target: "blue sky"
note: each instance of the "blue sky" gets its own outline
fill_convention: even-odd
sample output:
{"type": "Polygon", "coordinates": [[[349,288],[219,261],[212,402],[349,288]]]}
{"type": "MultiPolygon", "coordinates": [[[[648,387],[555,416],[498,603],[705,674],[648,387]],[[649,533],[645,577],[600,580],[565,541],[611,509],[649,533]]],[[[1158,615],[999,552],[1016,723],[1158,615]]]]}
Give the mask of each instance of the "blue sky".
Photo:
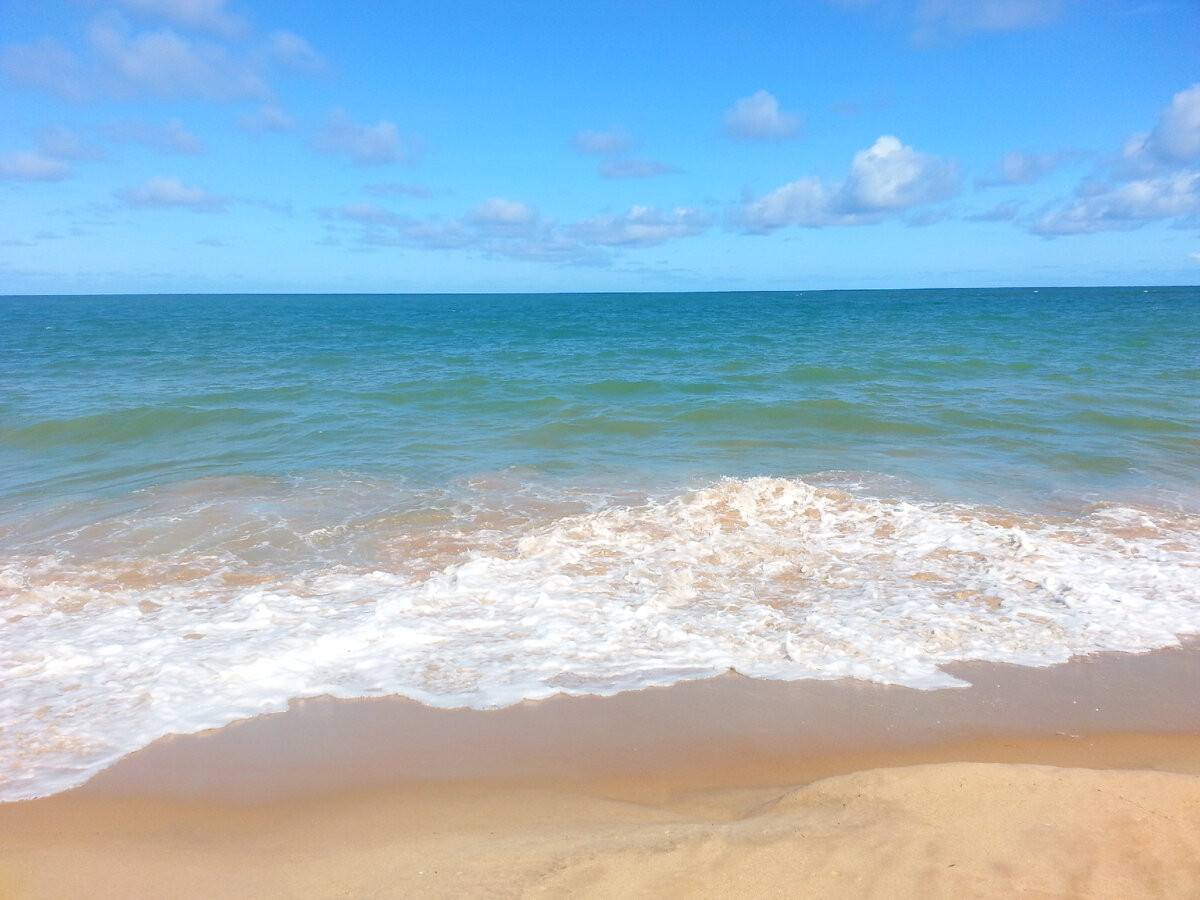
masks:
{"type": "Polygon", "coordinates": [[[1200,8],[1196,0],[539,0],[5,0],[0,7],[0,293],[723,290],[1015,285],[1200,283],[1200,8]]]}

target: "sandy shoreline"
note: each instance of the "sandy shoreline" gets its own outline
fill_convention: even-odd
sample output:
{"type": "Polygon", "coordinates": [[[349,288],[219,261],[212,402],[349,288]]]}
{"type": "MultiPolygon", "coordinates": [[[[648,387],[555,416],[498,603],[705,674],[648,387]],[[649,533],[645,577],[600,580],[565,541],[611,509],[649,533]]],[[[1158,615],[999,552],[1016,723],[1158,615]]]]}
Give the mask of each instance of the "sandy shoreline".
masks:
{"type": "Polygon", "coordinates": [[[972,897],[1197,897],[1200,885],[1200,644],[1141,655],[1109,654],[1044,669],[964,663],[950,670],[973,687],[929,693],[848,682],[757,682],[736,675],[609,697],[558,698],[497,711],[433,710],[403,700],[303,701],[287,713],[243,722],[208,734],[167,739],[123,761],[82,788],[52,797],[0,806],[0,897],[400,897],[639,896],[972,897]]]}

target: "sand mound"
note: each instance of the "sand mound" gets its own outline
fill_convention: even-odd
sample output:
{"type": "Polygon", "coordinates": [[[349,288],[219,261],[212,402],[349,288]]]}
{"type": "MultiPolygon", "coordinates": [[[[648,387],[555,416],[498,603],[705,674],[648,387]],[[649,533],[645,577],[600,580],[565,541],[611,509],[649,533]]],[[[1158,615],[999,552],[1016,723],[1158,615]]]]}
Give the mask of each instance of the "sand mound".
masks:
{"type": "Polygon", "coordinates": [[[409,897],[900,898],[1194,898],[1200,895],[1200,777],[1157,772],[1111,771],[984,763],[949,763],[858,772],[789,790],[756,788],[709,790],[660,802],[549,789],[430,786],[422,791],[372,793],[238,810],[210,805],[91,797],[55,798],[0,810],[0,896],[73,898],[333,896],[409,897]]]}
{"type": "Polygon", "coordinates": [[[630,835],[626,847],[570,854],[528,896],[699,898],[789,896],[811,898],[962,898],[967,897],[1110,898],[1157,897],[1192,898],[1200,896],[1200,778],[1151,772],[1115,772],[1030,766],[958,763],[861,772],[796,789],[732,822],[689,824],[630,835]]]}

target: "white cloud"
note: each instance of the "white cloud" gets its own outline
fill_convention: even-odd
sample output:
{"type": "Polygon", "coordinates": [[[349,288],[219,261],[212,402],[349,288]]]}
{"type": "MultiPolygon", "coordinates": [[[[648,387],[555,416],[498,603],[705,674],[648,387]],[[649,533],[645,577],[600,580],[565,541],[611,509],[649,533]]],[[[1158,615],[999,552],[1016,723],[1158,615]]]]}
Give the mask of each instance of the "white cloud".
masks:
{"type": "Polygon", "coordinates": [[[1149,157],[1151,161],[1163,165],[1174,165],[1190,163],[1200,157],[1200,82],[1174,95],[1171,105],[1160,114],[1157,126],[1147,134],[1133,136],[1127,144],[1125,157],[1136,159],[1149,157]]]}
{"type": "Polygon", "coordinates": [[[884,135],[870,148],[855,154],[849,178],[842,188],[841,207],[850,212],[871,212],[901,210],[916,205],[945,199],[956,192],[958,185],[958,167],[956,163],[919,152],[903,144],[894,136],[884,135]]]}
{"type": "Polygon", "coordinates": [[[626,152],[632,147],[632,140],[626,131],[620,126],[615,126],[608,131],[593,131],[587,130],[579,132],[572,138],[572,146],[580,153],[596,155],[614,155],[626,152]]]}
{"type": "Polygon", "coordinates": [[[238,125],[242,130],[254,134],[290,132],[296,128],[296,121],[280,106],[268,103],[261,106],[254,112],[241,115],[238,119],[238,125]]]}
{"type": "Polygon", "coordinates": [[[118,17],[107,15],[92,25],[89,35],[90,43],[106,70],[114,79],[113,89],[117,94],[149,95],[170,98],[195,96],[213,100],[250,99],[268,99],[271,93],[262,72],[252,64],[232,58],[224,48],[214,43],[189,40],[168,29],[132,34],[118,17]]]}
{"type": "Polygon", "coordinates": [[[978,179],[977,184],[982,187],[1031,184],[1058,167],[1063,162],[1064,154],[1045,152],[1037,153],[1014,151],[1005,154],[997,164],[993,173],[978,179]]]}
{"type": "Polygon", "coordinates": [[[607,246],[623,246],[646,247],[658,245],[672,239],[695,235],[705,230],[711,223],[710,217],[701,210],[694,208],[678,208],[667,214],[656,208],[643,206],[633,206],[627,214],[599,216],[578,222],[568,230],[570,235],[586,243],[607,246]]]}
{"type": "Polygon", "coordinates": [[[43,182],[63,180],[73,175],[71,167],[61,160],[40,152],[14,152],[0,156],[0,179],[30,182],[43,182]]]}
{"type": "Polygon", "coordinates": [[[525,239],[502,241],[492,239],[483,242],[480,247],[485,253],[529,261],[581,265],[598,265],[607,261],[605,257],[593,249],[586,247],[556,231],[551,231],[525,239]]]}
{"type": "Polygon", "coordinates": [[[521,201],[491,197],[460,218],[445,220],[433,218],[420,220],[405,216],[373,203],[353,203],[321,213],[329,220],[353,223],[361,227],[360,242],[378,246],[407,246],[425,249],[472,251],[522,260],[591,265],[607,262],[606,248],[635,248],[656,246],[672,239],[698,234],[712,224],[709,216],[700,210],[686,207],[667,212],[651,207],[635,206],[626,214],[595,217],[567,226],[541,216],[533,207],[521,201]]]}
{"type": "Polygon", "coordinates": [[[267,37],[266,52],[274,61],[294,70],[310,73],[320,73],[326,71],[328,64],[322,55],[316,52],[306,40],[298,35],[285,31],[277,31],[267,37]]]}
{"type": "Polygon", "coordinates": [[[365,190],[369,193],[376,196],[386,196],[401,195],[419,199],[428,199],[434,196],[433,190],[425,185],[414,183],[407,184],[395,183],[381,183],[366,186],[365,190]]]}
{"type": "Polygon", "coordinates": [[[60,126],[52,126],[41,131],[37,151],[21,151],[0,155],[0,180],[35,182],[46,182],[63,180],[72,177],[74,172],[68,162],[73,161],[104,159],[104,152],[87,145],[77,133],[60,126]]]}
{"type": "Polygon", "coordinates": [[[1072,202],[1046,212],[1034,223],[1032,230],[1037,234],[1052,235],[1091,233],[1102,231],[1135,229],[1155,219],[1170,218],[1200,212],[1200,172],[1185,171],[1157,178],[1142,179],[1101,188],[1092,188],[1072,202]]]}
{"type": "Polygon", "coordinates": [[[105,133],[111,140],[121,143],[139,144],[166,153],[184,155],[203,155],[206,151],[205,143],[189,131],[180,119],[171,119],[161,124],[153,124],[142,122],[131,122],[112,125],[105,129],[105,133]]]}
{"type": "Polygon", "coordinates": [[[372,203],[349,203],[342,206],[336,213],[339,217],[362,225],[400,227],[408,224],[409,220],[391,211],[372,203]]]}
{"type": "Polygon", "coordinates": [[[673,173],[678,170],[669,165],[648,159],[628,157],[623,155],[635,146],[631,137],[621,126],[615,126],[608,131],[580,131],[572,139],[572,145],[579,153],[608,157],[597,167],[597,173],[605,179],[619,179],[652,177],[673,173]]]}
{"type": "Polygon", "coordinates": [[[913,14],[914,27],[913,38],[918,43],[929,43],[942,34],[992,33],[1016,30],[1047,25],[1058,19],[1064,9],[1066,0],[919,0],[913,14]]]}
{"type": "Polygon", "coordinates": [[[652,177],[674,173],[678,171],[675,167],[648,159],[621,157],[604,161],[598,168],[598,174],[607,179],[618,179],[652,177]]]}
{"type": "Polygon", "coordinates": [[[1058,21],[1071,0],[895,0],[889,3],[880,3],[876,0],[829,0],[835,5],[846,7],[883,7],[889,17],[897,6],[905,10],[913,27],[910,37],[919,47],[934,44],[948,37],[978,33],[997,33],[1046,26],[1058,21]]]}
{"type": "Polygon", "coordinates": [[[969,217],[972,221],[998,222],[1013,221],[1020,213],[1023,205],[1017,201],[1006,201],[986,211],[969,217]]]}
{"type": "Polygon", "coordinates": [[[84,67],[78,56],[58,42],[51,39],[42,39],[35,43],[10,45],[0,50],[0,68],[10,82],[19,86],[45,90],[69,102],[83,102],[93,93],[92,86],[83,73],[84,67]]]}
{"type": "Polygon", "coordinates": [[[597,166],[597,174],[606,179],[625,179],[653,177],[676,173],[678,169],[671,165],[644,158],[631,157],[624,155],[636,145],[630,135],[621,126],[615,126],[608,131],[580,131],[572,139],[572,146],[580,153],[607,157],[597,166]]]}
{"type": "Polygon", "coordinates": [[[360,239],[363,243],[380,246],[409,246],[438,250],[474,250],[501,255],[535,258],[537,245],[546,244],[546,256],[562,255],[563,247],[552,222],[542,220],[533,208],[522,202],[493,197],[479,204],[468,214],[456,220],[414,219],[373,203],[352,203],[324,212],[326,218],[352,222],[364,228],[360,239]]]}
{"type": "Polygon", "coordinates": [[[725,115],[724,126],[726,133],[735,137],[759,140],[777,140],[793,136],[800,131],[803,122],[798,115],[781,111],[777,99],[766,90],[760,90],[750,96],[739,99],[725,115]]]}
{"type": "Polygon", "coordinates": [[[843,225],[864,224],[870,220],[861,216],[846,216],[835,212],[836,190],[829,189],[816,176],[808,176],[777,188],[761,198],[745,204],[737,217],[749,231],[764,232],[791,225],[815,227],[834,224],[843,225]]]}
{"type": "Polygon", "coordinates": [[[163,18],[179,26],[208,31],[225,36],[234,36],[243,31],[246,25],[241,18],[226,11],[226,0],[114,0],[117,4],[133,12],[163,18]]]}
{"type": "Polygon", "coordinates": [[[348,156],[355,165],[364,166],[381,165],[397,163],[414,164],[419,156],[419,142],[402,136],[394,124],[387,121],[381,121],[373,126],[364,126],[353,122],[343,110],[335,110],[330,116],[325,128],[313,143],[313,147],[320,152],[348,156]]]}
{"type": "Polygon", "coordinates": [[[210,0],[117,0],[126,11],[167,21],[148,30],[133,28],[123,14],[110,8],[93,19],[78,46],[70,48],[49,38],[29,44],[8,46],[0,50],[0,67],[10,84],[44,90],[71,102],[86,102],[108,97],[126,99],[146,97],[207,99],[212,101],[271,100],[273,93],[267,79],[271,71],[283,69],[308,73],[324,71],[326,61],[300,36],[282,30],[254,40],[242,40],[247,29],[240,19],[225,12],[224,3],[210,0]],[[181,34],[172,27],[200,29],[205,35],[181,34]]]}
{"type": "Polygon", "coordinates": [[[44,130],[40,136],[38,146],[42,153],[59,160],[96,160],[105,158],[105,153],[100,149],[90,146],[75,132],[60,126],[53,126],[44,130]]]}
{"type": "Polygon", "coordinates": [[[871,147],[856,154],[852,162],[849,176],[841,184],[827,185],[815,176],[809,176],[776,189],[759,199],[746,203],[737,217],[749,231],[763,232],[791,225],[814,227],[837,225],[847,226],[869,224],[919,205],[943,200],[957,193],[959,179],[957,162],[916,151],[892,135],[883,135],[871,147]]]}
{"type": "Polygon", "coordinates": [[[176,176],[154,176],[141,185],[118,192],[117,196],[120,201],[129,207],[141,209],[163,209],[180,208],[207,213],[223,211],[228,204],[228,200],[203,189],[186,186],[176,176]]]}
{"type": "MultiPolygon", "coordinates": [[[[404,226],[401,237],[392,241],[397,244],[418,246],[425,249],[444,250],[457,250],[467,248],[478,248],[480,244],[479,235],[470,229],[467,224],[460,220],[443,221],[432,219],[420,221],[412,221],[404,226]]],[[[367,242],[377,242],[377,235],[367,234],[367,242]]]]}
{"type": "Polygon", "coordinates": [[[516,230],[526,230],[538,223],[540,217],[533,208],[522,202],[499,198],[493,198],[480,203],[468,216],[471,223],[485,230],[510,232],[516,230]]]}
{"type": "Polygon", "coordinates": [[[1082,184],[1077,190],[1075,198],[1048,207],[1029,227],[1035,233],[1045,235],[1084,234],[1105,231],[1135,229],[1153,220],[1181,219],[1200,212],[1200,171],[1193,166],[1200,158],[1200,86],[1199,82],[1175,94],[1169,107],[1160,114],[1158,124],[1150,131],[1132,135],[1126,142],[1122,159],[1082,184]]]}

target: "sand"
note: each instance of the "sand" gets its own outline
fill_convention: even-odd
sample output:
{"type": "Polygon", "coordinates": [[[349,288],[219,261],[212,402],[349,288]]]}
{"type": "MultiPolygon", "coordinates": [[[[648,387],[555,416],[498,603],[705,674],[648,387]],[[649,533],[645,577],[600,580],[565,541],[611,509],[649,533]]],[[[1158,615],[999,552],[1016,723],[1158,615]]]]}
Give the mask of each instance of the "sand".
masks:
{"type": "Polygon", "coordinates": [[[432,710],[402,700],[304,701],[285,714],[247,721],[208,734],[167,739],[123,761],[82,788],[52,797],[0,806],[0,898],[467,897],[1200,898],[1200,647],[1187,648],[1140,655],[1109,654],[1043,670],[970,664],[952,670],[975,685],[963,690],[923,692],[845,682],[768,683],[732,676],[610,697],[558,698],[497,711],[432,710]]]}

